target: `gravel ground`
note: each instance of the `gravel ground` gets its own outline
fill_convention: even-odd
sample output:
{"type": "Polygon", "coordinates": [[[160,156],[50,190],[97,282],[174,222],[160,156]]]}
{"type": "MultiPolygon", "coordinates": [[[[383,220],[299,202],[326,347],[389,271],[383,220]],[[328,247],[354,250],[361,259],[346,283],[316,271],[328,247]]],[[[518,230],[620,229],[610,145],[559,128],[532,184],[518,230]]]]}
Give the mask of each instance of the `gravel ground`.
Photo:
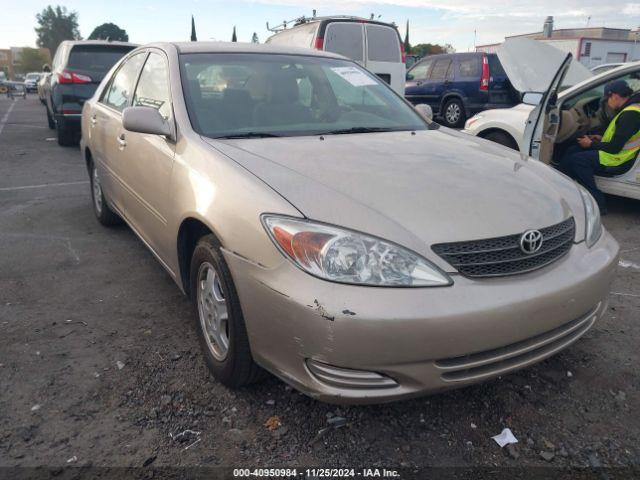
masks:
{"type": "Polygon", "coordinates": [[[45,112],[33,95],[26,100],[12,101],[0,98],[0,177],[0,467],[89,465],[100,466],[251,466],[482,467],[552,466],[557,467],[640,467],[640,412],[638,355],[640,287],[640,202],[612,198],[605,224],[622,245],[622,258],[607,314],[581,340],[562,353],[534,367],[488,383],[425,398],[378,406],[338,407],[313,401],[274,378],[251,388],[233,392],[217,384],[206,371],[192,326],[190,305],[154,258],[128,228],[104,229],[93,219],[86,172],[77,148],[59,148],[46,124],[45,112]],[[508,426],[520,442],[503,450],[490,438],[508,426]]]}

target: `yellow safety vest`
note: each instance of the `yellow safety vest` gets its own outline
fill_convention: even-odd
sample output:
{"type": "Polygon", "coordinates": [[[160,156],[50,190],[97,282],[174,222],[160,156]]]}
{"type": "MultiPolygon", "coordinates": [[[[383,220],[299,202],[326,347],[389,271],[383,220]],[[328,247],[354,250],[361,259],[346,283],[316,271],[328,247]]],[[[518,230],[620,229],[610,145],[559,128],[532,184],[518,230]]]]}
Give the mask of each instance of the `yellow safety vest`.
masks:
{"type": "MultiPolygon", "coordinates": [[[[603,151],[599,151],[599,160],[601,165],[606,166],[619,166],[631,160],[633,160],[640,149],[640,131],[638,131],[630,139],[629,138],[619,153],[608,153],[603,151]]],[[[625,108],[615,116],[608,126],[602,138],[601,142],[609,142],[614,136],[616,129],[616,121],[621,114],[626,111],[635,111],[640,113],[640,104],[632,104],[625,108]]]]}

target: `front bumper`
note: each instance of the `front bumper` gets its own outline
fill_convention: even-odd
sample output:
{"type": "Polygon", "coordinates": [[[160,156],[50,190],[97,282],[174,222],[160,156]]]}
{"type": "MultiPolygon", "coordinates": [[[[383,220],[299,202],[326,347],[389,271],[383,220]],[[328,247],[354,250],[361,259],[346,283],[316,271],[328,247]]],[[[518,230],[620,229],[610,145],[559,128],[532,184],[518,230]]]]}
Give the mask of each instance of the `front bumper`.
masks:
{"type": "Polygon", "coordinates": [[[286,260],[274,269],[266,269],[226,250],[225,255],[239,294],[254,358],[263,367],[312,397],[334,403],[377,403],[422,395],[479,382],[535,363],[563,349],[585,333],[606,310],[609,289],[617,264],[619,244],[605,231],[598,243],[589,250],[583,242],[575,245],[565,257],[542,269],[519,276],[474,280],[454,275],[454,286],[431,288],[382,288],[341,285],[317,279],[301,271],[286,260]]]}

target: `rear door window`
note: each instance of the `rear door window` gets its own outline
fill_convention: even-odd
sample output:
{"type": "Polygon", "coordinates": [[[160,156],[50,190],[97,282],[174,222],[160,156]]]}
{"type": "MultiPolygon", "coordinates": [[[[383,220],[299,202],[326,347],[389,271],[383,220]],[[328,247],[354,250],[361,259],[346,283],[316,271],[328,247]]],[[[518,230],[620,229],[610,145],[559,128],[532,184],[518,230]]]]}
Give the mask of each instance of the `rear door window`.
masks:
{"type": "Polygon", "coordinates": [[[128,52],[133,49],[130,47],[107,47],[100,45],[77,45],[72,48],[66,68],[72,70],[105,73],[119,60],[128,52]]]}
{"type": "Polygon", "coordinates": [[[366,24],[367,46],[367,56],[369,61],[390,62],[401,62],[400,41],[397,33],[393,28],[380,25],[370,24],[366,24]]]}
{"type": "Polygon", "coordinates": [[[121,112],[128,106],[137,76],[146,55],[141,53],[135,55],[124,62],[116,72],[102,98],[101,103],[121,112]]]}
{"type": "Polygon", "coordinates": [[[357,61],[363,61],[364,49],[364,41],[362,24],[349,22],[333,22],[328,25],[325,32],[324,49],[327,51],[343,55],[357,61]]]}
{"type": "Polygon", "coordinates": [[[451,59],[438,59],[435,63],[431,73],[430,80],[444,80],[448,77],[448,73],[450,69],[452,63],[451,59]]]}

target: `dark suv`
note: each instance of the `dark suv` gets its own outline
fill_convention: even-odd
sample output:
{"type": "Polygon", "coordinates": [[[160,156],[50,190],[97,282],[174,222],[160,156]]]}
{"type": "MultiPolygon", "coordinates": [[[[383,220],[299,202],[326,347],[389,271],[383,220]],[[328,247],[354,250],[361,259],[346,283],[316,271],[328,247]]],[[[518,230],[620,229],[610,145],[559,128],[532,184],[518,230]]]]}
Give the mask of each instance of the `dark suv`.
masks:
{"type": "Polygon", "coordinates": [[[43,94],[45,102],[49,127],[57,130],[58,143],[63,146],[76,144],[79,138],[81,113],[84,101],[92,97],[96,89],[106,74],[119,59],[138,45],[127,43],[103,41],[64,41],[58,47],[51,68],[52,72],[43,85],[43,94]]]}
{"type": "Polygon", "coordinates": [[[430,105],[435,115],[439,117],[447,127],[462,127],[467,118],[483,110],[494,108],[507,108],[519,103],[518,93],[512,88],[505,72],[496,54],[478,52],[435,55],[427,57],[414,65],[407,73],[407,81],[405,87],[405,97],[414,105],[423,103],[430,105]]]}

